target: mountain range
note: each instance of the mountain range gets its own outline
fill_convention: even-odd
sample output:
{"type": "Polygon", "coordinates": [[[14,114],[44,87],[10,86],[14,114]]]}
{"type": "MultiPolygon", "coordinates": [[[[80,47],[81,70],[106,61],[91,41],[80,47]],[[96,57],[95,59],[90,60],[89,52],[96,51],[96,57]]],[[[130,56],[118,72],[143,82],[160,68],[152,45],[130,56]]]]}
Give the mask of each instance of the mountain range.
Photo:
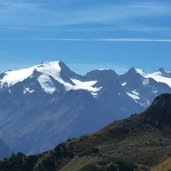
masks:
{"type": "Polygon", "coordinates": [[[53,150],[37,155],[25,156],[24,154],[20,153],[11,156],[10,158],[0,162],[0,170],[7,171],[57,171],[107,171],[158,171],[166,171],[170,170],[171,156],[170,158],[171,142],[171,94],[162,94],[156,98],[148,108],[142,113],[132,115],[126,119],[115,121],[97,132],[92,134],[82,136],[78,138],[71,139],[64,143],[57,145],[53,150]]]}
{"type": "Polygon", "coordinates": [[[72,71],[62,62],[58,61],[53,62],[45,62],[36,66],[18,70],[3,72],[5,73],[0,74],[0,117],[1,121],[0,128],[0,138],[13,149],[29,154],[36,154],[53,148],[55,145],[74,137],[78,137],[85,134],[94,132],[115,120],[123,119],[131,115],[131,114],[141,112],[147,108],[156,96],[165,93],[171,93],[171,71],[166,71],[161,67],[157,72],[150,74],[145,73],[142,69],[132,68],[124,74],[120,75],[113,70],[108,69],[104,70],[101,69],[92,71],[83,76],[72,71]]]}

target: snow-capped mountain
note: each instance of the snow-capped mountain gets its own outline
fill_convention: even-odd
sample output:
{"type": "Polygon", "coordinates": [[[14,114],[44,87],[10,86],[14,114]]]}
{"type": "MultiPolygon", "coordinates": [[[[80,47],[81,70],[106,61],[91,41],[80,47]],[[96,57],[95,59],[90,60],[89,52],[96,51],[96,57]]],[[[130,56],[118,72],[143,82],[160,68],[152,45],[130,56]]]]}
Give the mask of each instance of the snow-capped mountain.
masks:
{"type": "MultiPolygon", "coordinates": [[[[8,71],[2,74],[2,79],[0,79],[0,86],[5,89],[10,87],[27,79],[31,79],[32,77],[36,77],[36,78],[39,83],[41,87],[46,93],[51,94],[52,94],[59,90],[57,90],[55,85],[55,81],[62,85],[66,91],[73,90],[77,90],[79,89],[86,90],[92,93],[99,91],[99,89],[93,86],[98,81],[84,81],[84,82],[79,80],[80,76],[71,71],[64,63],[56,61],[57,62],[46,62],[39,65],[24,69],[13,71],[8,71]]],[[[34,90],[29,87],[24,87],[24,93],[28,92],[33,94],[34,90]]]]}
{"type": "Polygon", "coordinates": [[[128,72],[120,76],[121,84],[124,88],[127,95],[134,99],[135,102],[142,106],[147,107],[155,97],[163,93],[169,92],[171,91],[171,87],[169,86],[171,78],[167,78],[162,75],[160,71],[155,73],[149,74],[145,73],[143,70],[134,68],[131,68],[128,72]]]}
{"type": "Polygon", "coordinates": [[[84,76],[82,76],[72,71],[62,62],[55,61],[53,62],[46,62],[36,66],[19,70],[3,72],[0,76],[0,118],[1,122],[0,127],[0,137],[14,149],[30,154],[41,152],[49,149],[53,147],[57,144],[69,138],[76,137],[84,134],[91,133],[103,127],[114,120],[124,118],[131,114],[142,111],[147,107],[156,96],[163,93],[171,93],[171,72],[163,69],[151,74],[146,73],[140,69],[132,68],[126,73],[122,75],[118,75],[114,70],[95,70],[88,73],[84,76]]]}

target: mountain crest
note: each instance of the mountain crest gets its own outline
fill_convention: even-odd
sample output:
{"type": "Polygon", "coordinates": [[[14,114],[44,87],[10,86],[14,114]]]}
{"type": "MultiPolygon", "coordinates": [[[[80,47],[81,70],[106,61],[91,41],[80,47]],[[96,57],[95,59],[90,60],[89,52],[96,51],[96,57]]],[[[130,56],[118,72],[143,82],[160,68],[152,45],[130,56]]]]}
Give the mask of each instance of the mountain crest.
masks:
{"type": "Polygon", "coordinates": [[[150,107],[146,110],[145,115],[145,119],[147,119],[150,123],[154,124],[158,127],[164,127],[162,126],[167,125],[171,127],[171,94],[163,94],[159,96],[155,98],[155,99],[150,107]]]}
{"type": "Polygon", "coordinates": [[[98,70],[94,70],[89,72],[84,76],[87,78],[95,79],[110,78],[108,77],[113,78],[118,78],[119,76],[118,75],[114,70],[110,69],[96,69],[98,70]]]}
{"type": "Polygon", "coordinates": [[[158,71],[160,76],[162,76],[167,78],[171,78],[171,71],[167,71],[163,68],[160,68],[158,71]]]}
{"type": "Polygon", "coordinates": [[[130,74],[136,74],[145,75],[145,72],[141,69],[133,67],[129,69],[127,73],[130,74]]]}
{"type": "Polygon", "coordinates": [[[162,72],[166,72],[164,68],[163,67],[159,68],[158,72],[159,71],[162,72]]]}

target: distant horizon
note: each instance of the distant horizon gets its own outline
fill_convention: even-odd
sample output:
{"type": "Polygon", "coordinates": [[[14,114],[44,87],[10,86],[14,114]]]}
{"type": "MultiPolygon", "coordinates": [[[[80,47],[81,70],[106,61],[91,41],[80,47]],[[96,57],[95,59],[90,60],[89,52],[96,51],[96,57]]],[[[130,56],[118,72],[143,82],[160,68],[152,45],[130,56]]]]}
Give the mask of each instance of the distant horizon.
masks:
{"type": "MultiPolygon", "coordinates": [[[[119,66],[112,66],[111,64],[111,67],[105,67],[105,65],[95,65],[95,64],[93,65],[89,64],[89,68],[90,69],[83,72],[79,69],[82,66],[84,66],[84,64],[81,64],[77,63],[73,64],[69,63],[69,64],[64,61],[60,60],[50,60],[48,61],[44,61],[34,64],[27,65],[23,65],[23,67],[18,67],[10,68],[6,70],[2,70],[2,72],[0,68],[0,74],[1,74],[8,71],[18,70],[26,68],[29,68],[33,66],[39,65],[43,63],[50,62],[54,62],[59,61],[57,62],[62,62],[66,65],[73,71],[79,74],[84,75],[91,71],[96,70],[112,70],[116,72],[117,74],[121,75],[127,72],[132,68],[139,69],[143,70],[145,73],[153,73],[158,71],[162,68],[166,71],[171,71],[171,69],[169,69],[162,67],[156,68],[156,70],[146,70],[143,68],[138,67],[134,66],[130,66],[126,68],[125,66],[125,68],[120,65],[121,66],[117,65],[119,66]],[[78,69],[78,66],[81,66],[79,67],[78,69]]],[[[85,63],[85,69],[86,68],[88,68],[86,65],[85,63]]]]}

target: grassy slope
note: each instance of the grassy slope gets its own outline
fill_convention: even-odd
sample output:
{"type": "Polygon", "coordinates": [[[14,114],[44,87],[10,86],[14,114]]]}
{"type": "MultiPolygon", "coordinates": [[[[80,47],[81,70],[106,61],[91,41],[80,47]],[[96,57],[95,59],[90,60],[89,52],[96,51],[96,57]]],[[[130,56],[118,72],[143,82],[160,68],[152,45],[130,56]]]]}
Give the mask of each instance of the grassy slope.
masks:
{"type": "Polygon", "coordinates": [[[171,169],[171,157],[169,157],[169,158],[164,161],[164,162],[159,165],[152,168],[151,171],[170,171],[171,169]]]}
{"type": "Polygon", "coordinates": [[[163,158],[167,158],[170,154],[168,150],[171,149],[170,143],[171,139],[166,133],[166,131],[158,129],[148,124],[141,123],[141,116],[137,115],[125,120],[114,123],[105,128],[98,132],[92,135],[82,137],[74,140],[66,144],[67,148],[71,148],[76,150],[80,149],[82,151],[86,151],[90,147],[97,147],[99,150],[98,156],[103,157],[108,157],[115,156],[124,158],[132,160],[150,167],[163,160],[163,158]]]}
{"type": "Polygon", "coordinates": [[[70,171],[68,170],[73,171],[79,170],[85,166],[99,161],[102,159],[97,156],[92,156],[94,157],[90,156],[85,156],[81,157],[77,156],[74,158],[61,169],[60,171],[70,171]]]}

